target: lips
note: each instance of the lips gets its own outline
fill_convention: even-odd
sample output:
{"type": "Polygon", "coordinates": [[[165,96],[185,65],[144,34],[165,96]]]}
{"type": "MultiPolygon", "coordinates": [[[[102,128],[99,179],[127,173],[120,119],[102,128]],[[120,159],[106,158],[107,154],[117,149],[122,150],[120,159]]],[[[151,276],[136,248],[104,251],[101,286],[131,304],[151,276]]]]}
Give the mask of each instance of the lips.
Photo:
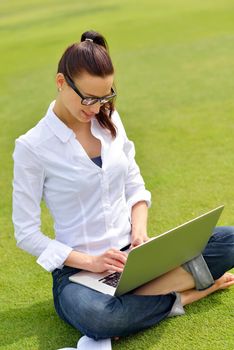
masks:
{"type": "Polygon", "coordinates": [[[96,115],[92,113],[90,114],[89,114],[82,110],[82,111],[86,117],[87,116],[89,118],[90,118],[95,116],[96,115]]]}

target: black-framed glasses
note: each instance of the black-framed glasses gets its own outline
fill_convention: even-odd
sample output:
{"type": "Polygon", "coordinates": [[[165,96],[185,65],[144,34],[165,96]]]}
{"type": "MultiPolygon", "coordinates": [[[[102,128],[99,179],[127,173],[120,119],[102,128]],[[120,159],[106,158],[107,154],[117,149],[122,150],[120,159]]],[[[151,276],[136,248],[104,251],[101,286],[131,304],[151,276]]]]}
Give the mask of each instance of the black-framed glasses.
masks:
{"type": "Polygon", "coordinates": [[[81,99],[81,104],[87,106],[95,104],[98,102],[102,105],[112,101],[115,96],[116,98],[116,94],[113,88],[111,88],[111,95],[109,95],[101,97],[91,97],[83,96],[76,86],[75,85],[71,78],[70,78],[67,76],[65,76],[66,82],[81,99]]]}

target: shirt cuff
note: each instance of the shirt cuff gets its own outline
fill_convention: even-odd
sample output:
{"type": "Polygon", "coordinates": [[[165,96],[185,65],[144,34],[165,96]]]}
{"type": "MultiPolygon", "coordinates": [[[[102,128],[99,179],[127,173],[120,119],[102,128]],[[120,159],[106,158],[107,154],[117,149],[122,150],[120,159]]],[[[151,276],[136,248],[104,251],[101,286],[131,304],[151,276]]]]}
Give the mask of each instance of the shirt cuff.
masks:
{"type": "Polygon", "coordinates": [[[43,267],[47,271],[51,272],[62,265],[66,259],[73,249],[70,247],[60,242],[55,240],[51,240],[51,241],[46,248],[37,259],[37,263],[43,267]]]}
{"type": "Polygon", "coordinates": [[[150,192],[146,190],[143,190],[138,192],[129,199],[128,199],[127,203],[129,210],[130,214],[132,208],[136,203],[141,201],[145,201],[148,207],[148,209],[151,205],[151,194],[150,192]]]}

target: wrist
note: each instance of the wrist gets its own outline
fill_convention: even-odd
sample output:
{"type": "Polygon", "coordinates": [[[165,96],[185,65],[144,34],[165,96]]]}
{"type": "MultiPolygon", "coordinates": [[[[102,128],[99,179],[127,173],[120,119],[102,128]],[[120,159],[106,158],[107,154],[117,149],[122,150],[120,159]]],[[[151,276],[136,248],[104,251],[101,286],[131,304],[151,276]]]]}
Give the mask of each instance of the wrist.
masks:
{"type": "Polygon", "coordinates": [[[92,271],[92,270],[95,265],[94,260],[95,257],[90,255],[73,250],[69,255],[65,261],[64,263],[65,265],[73,267],[84,270],[92,271]]]}
{"type": "Polygon", "coordinates": [[[131,240],[131,247],[135,247],[149,240],[149,238],[146,231],[144,230],[145,231],[133,232],[132,231],[131,240]]]}
{"type": "Polygon", "coordinates": [[[94,271],[94,268],[96,264],[95,261],[96,257],[91,255],[87,255],[86,258],[86,260],[85,265],[86,265],[84,269],[88,271],[94,271]]]}
{"type": "Polygon", "coordinates": [[[132,226],[131,232],[132,236],[143,236],[147,235],[147,228],[145,226],[133,225],[132,226]]]}

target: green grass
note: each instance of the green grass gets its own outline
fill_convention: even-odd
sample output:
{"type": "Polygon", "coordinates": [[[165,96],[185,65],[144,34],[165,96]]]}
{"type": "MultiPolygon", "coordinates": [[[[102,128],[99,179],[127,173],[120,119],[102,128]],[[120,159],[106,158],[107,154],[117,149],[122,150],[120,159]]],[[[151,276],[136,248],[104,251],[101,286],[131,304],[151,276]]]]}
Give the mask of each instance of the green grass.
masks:
{"type": "MultiPolygon", "coordinates": [[[[153,204],[150,210],[149,223],[149,233],[153,235],[181,223],[218,205],[225,204],[225,210],[219,223],[223,225],[234,225],[234,189],[233,184],[234,162],[234,125],[233,118],[234,64],[234,3],[230,0],[156,0],[134,1],[94,0],[89,2],[70,0],[14,0],[0,2],[1,63],[0,68],[0,161],[0,252],[1,256],[0,273],[0,350],[52,350],[66,346],[74,346],[80,334],[58,318],[54,310],[51,292],[51,276],[35,264],[35,258],[16,248],[11,220],[12,155],[15,138],[29,129],[43,116],[49,103],[56,95],[54,80],[57,62],[65,47],[79,39],[82,32],[91,28],[98,30],[107,37],[115,66],[118,97],[117,107],[125,124],[129,137],[135,141],[138,161],[148,189],[152,192],[153,204]]],[[[185,316],[163,321],[160,325],[115,343],[113,349],[185,350],[230,350],[234,348],[234,288],[214,295],[187,307],[185,316]]],[[[43,231],[53,236],[52,220],[43,203],[42,208],[43,231]]]]}

